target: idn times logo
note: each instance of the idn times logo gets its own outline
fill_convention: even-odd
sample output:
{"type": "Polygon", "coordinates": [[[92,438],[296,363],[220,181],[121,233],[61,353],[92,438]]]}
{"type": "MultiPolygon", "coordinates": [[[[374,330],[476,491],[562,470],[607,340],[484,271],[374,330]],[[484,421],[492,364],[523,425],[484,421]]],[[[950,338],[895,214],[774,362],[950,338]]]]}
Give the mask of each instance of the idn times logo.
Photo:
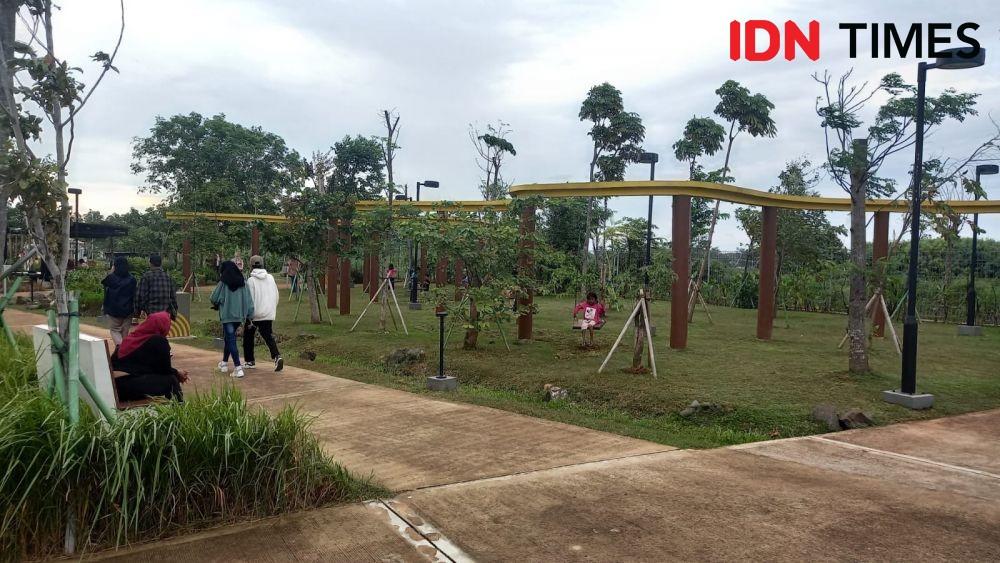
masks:
{"type": "MultiPolygon", "coordinates": [[[[961,58],[973,58],[979,55],[982,46],[972,33],[981,27],[976,23],[967,22],[956,25],[949,23],[917,23],[902,27],[892,23],[839,23],[838,28],[849,40],[849,57],[853,59],[870,54],[870,58],[905,58],[909,56],[920,58],[936,58],[953,56],[945,50],[959,46],[962,50],[955,55],[961,58]]],[[[783,52],[784,59],[791,61],[800,53],[814,61],[820,59],[821,45],[821,34],[820,23],[815,20],[809,21],[804,28],[792,21],[785,21],[781,26],[769,20],[748,20],[744,22],[734,20],[729,23],[730,59],[736,61],[742,59],[755,62],[772,60],[783,52]]]]}

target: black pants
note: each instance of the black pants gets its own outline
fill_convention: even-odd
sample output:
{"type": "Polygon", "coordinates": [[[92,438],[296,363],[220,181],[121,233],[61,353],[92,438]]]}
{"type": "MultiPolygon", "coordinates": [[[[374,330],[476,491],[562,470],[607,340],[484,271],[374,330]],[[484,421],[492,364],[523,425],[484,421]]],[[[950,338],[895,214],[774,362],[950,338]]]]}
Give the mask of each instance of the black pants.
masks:
{"type": "Polygon", "coordinates": [[[268,348],[272,360],[278,357],[280,354],[272,332],[272,321],[268,320],[245,322],[243,333],[243,338],[244,358],[246,362],[255,362],[254,350],[255,340],[255,334],[259,330],[261,336],[268,348]]]}
{"type": "Polygon", "coordinates": [[[172,374],[143,374],[139,375],[130,375],[117,378],[114,381],[120,401],[131,401],[144,399],[148,397],[156,397],[175,398],[183,401],[183,396],[180,384],[176,376],[172,374]]]}

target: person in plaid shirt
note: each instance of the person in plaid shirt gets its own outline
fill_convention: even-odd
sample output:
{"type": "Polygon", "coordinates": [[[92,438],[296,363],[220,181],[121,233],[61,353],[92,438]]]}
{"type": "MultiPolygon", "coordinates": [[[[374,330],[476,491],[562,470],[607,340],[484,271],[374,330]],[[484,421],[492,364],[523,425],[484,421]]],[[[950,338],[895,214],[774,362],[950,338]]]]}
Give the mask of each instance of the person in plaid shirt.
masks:
{"type": "Polygon", "coordinates": [[[176,287],[172,279],[162,268],[162,258],[155,254],[149,257],[150,268],[142,277],[138,285],[136,300],[136,317],[145,312],[147,316],[157,312],[164,311],[168,312],[172,320],[176,319],[176,314],[178,309],[176,297],[176,287]]]}

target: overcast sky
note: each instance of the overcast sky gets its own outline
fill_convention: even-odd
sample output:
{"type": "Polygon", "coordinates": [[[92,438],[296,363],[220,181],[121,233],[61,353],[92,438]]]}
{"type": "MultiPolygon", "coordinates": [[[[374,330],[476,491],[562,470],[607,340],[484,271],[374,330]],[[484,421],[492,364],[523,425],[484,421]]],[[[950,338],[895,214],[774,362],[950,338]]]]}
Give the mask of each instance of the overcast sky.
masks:
{"type": "MultiPolygon", "coordinates": [[[[70,177],[72,185],[85,189],[81,207],[108,213],[151,204],[152,197],[135,193],[144,180],[129,173],[131,139],[147,134],[156,117],[196,111],[206,116],[223,113],[234,122],[275,132],[304,156],[349,134],[380,135],[379,109],[395,108],[402,117],[396,172],[398,182],[438,179],[442,187],[423,198],[478,199],[478,175],[467,126],[501,119],[510,124],[518,155],[505,165],[504,176],[516,183],[586,181],[590,151],[588,125],[577,118],[580,103],[591,86],[607,80],[623,91],[626,109],[640,113],[647,128],[645,149],[660,153],[658,179],[686,179],[686,167],[672,158],[672,147],[691,115],[710,116],[716,103],[715,88],[732,78],[774,102],[778,134],[774,139],[738,138],[730,166],[739,186],[770,188],[786,162],[805,155],[818,165],[824,158],[823,135],[813,106],[820,89],[810,75],[827,69],[838,74],[854,66],[857,79],[874,81],[893,70],[915,81],[916,60],[847,58],[847,33],[836,28],[839,22],[949,23],[976,22],[982,27],[973,34],[989,52],[987,66],[967,71],[931,71],[928,93],[950,86],[981,93],[978,116],[961,125],[947,124],[927,141],[928,156],[961,156],[991,133],[990,112],[1000,121],[1000,13],[994,0],[951,2],[747,2],[585,1],[515,2],[487,1],[177,0],[162,2],[126,1],[126,37],[116,64],[122,74],[109,76],[79,120],[70,177]],[[728,60],[728,21],[752,18],[822,23],[822,48],[820,61],[778,59],[763,64],[728,60]]],[[[110,50],[118,30],[117,0],[66,0],[56,20],[57,54],[86,69],[85,83],[97,73],[87,56],[97,50],[110,50]]],[[[729,250],[747,242],[734,218],[719,225],[716,245],[729,250]]],[[[645,216],[645,198],[612,199],[619,216],[645,216]]],[[[670,198],[658,198],[653,220],[661,234],[670,236],[670,198]]],[[[911,151],[888,163],[882,173],[905,184],[911,151]]],[[[1000,176],[984,182],[992,197],[1000,199],[1000,176]]],[[[994,238],[1000,235],[1000,218],[981,222],[994,238]]],[[[818,188],[824,195],[844,195],[826,178],[818,188]]],[[[632,165],[629,178],[648,178],[647,165],[632,165]]],[[[845,225],[846,213],[831,213],[832,221],[845,225]]],[[[721,157],[705,164],[721,167],[721,157]]]]}

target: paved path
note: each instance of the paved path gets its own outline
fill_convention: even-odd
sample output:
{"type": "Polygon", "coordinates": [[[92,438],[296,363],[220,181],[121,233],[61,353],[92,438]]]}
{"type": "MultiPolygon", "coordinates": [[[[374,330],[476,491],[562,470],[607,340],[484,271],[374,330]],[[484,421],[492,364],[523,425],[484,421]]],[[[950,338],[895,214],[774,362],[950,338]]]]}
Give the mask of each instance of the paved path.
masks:
{"type": "MultiPolygon", "coordinates": [[[[293,403],[318,417],[315,430],[330,452],[354,471],[372,471],[384,484],[401,492],[390,501],[330,508],[208,532],[101,557],[129,561],[316,561],[525,560],[529,561],[628,560],[638,561],[763,559],[774,560],[997,560],[1000,545],[1000,410],[823,436],[773,441],[713,450],[686,451],[481,407],[455,404],[288,367],[282,376],[261,369],[237,383],[251,400],[272,409],[293,403]]],[[[218,354],[176,345],[177,364],[191,370],[196,390],[229,381],[212,372],[218,354]]],[[[12,324],[31,324],[34,318],[8,312],[12,324]]]]}

